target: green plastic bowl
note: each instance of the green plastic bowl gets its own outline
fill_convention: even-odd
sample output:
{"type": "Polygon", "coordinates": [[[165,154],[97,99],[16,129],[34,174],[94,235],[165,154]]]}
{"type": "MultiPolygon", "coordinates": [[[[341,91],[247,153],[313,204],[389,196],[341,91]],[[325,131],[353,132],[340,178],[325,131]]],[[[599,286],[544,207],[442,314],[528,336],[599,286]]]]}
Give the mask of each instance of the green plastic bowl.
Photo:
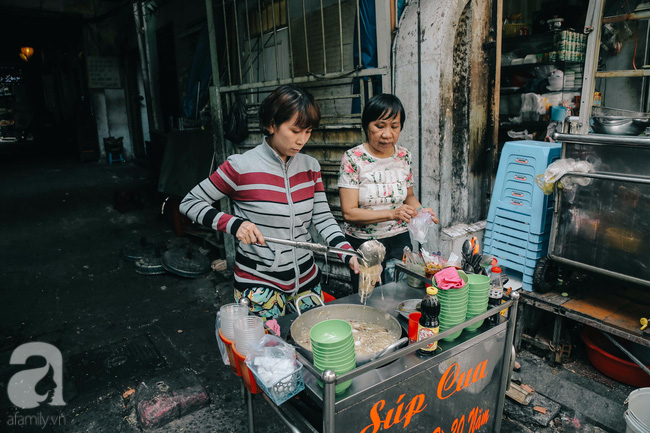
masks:
{"type": "Polygon", "coordinates": [[[352,334],[352,327],[347,321],[336,319],[329,319],[318,323],[311,328],[310,333],[310,337],[313,346],[315,344],[322,347],[330,346],[338,346],[344,344],[348,338],[350,338],[352,334]]]}
{"type": "Polygon", "coordinates": [[[350,335],[349,338],[344,339],[338,344],[333,344],[325,345],[317,343],[312,342],[312,351],[324,352],[331,353],[329,352],[346,351],[350,349],[350,348],[354,348],[355,343],[352,335],[350,335]]]}
{"type": "MultiPolygon", "coordinates": [[[[457,270],[459,277],[466,283],[463,288],[467,288],[468,276],[465,272],[461,270],[457,270]]],[[[435,279],[435,274],[432,280],[432,285],[437,288],[436,280],[435,279]]],[[[446,291],[444,290],[440,290],[438,293],[446,291]]],[[[461,289],[450,289],[453,290],[463,290],[461,289]]]]}

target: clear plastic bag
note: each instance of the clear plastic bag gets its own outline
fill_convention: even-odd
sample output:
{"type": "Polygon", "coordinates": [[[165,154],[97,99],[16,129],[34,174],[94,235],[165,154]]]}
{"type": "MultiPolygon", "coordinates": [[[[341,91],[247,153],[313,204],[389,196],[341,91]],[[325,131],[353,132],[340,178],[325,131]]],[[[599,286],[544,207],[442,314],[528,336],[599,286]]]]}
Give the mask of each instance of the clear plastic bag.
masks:
{"type": "Polygon", "coordinates": [[[220,323],[220,312],[217,312],[216,318],[215,329],[216,338],[219,350],[223,361],[225,365],[230,365],[229,357],[227,351],[226,345],[221,339],[219,335],[220,323]]]}
{"type": "MultiPolygon", "coordinates": [[[[553,193],[553,187],[556,182],[569,172],[587,173],[593,171],[593,164],[587,161],[568,158],[555,161],[548,166],[544,173],[535,177],[536,184],[541,188],[545,195],[549,195],[553,193]]],[[[574,189],[576,184],[586,186],[591,183],[591,179],[583,177],[574,177],[564,178],[559,186],[566,191],[574,189]]]]}
{"type": "Polygon", "coordinates": [[[429,227],[433,224],[433,220],[430,213],[424,211],[420,211],[417,216],[411,219],[408,226],[409,231],[413,237],[413,239],[421,244],[425,242],[427,238],[429,227]]]}
{"type": "Polygon", "coordinates": [[[251,352],[246,356],[246,363],[253,372],[257,378],[261,379],[265,386],[269,387],[291,374],[296,370],[297,366],[295,348],[276,336],[267,334],[256,344],[251,348],[251,352]]]}

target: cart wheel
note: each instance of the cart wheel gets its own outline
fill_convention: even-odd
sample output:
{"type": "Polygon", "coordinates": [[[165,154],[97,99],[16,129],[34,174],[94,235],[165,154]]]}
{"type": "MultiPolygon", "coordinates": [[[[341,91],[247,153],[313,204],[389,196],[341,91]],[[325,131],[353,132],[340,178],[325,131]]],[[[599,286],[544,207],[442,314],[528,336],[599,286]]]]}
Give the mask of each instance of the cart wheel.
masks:
{"type": "Polygon", "coordinates": [[[545,293],[555,288],[559,274],[559,267],[553,260],[548,257],[543,257],[538,262],[535,268],[533,279],[533,288],[535,292],[545,293]]]}

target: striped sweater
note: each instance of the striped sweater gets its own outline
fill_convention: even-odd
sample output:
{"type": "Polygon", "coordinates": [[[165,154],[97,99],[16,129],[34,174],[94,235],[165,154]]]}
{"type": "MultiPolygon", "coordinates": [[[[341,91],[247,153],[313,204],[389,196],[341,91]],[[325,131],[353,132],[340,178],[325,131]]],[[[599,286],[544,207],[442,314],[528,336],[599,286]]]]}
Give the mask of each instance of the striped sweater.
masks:
{"type": "MultiPolygon", "coordinates": [[[[317,160],[304,154],[298,154],[284,162],[264,140],[262,144],[242,154],[231,155],[213,174],[191,190],[181,202],[180,211],[194,221],[216,230],[234,235],[245,220],[255,224],[264,236],[291,240],[312,242],[309,230],[312,225],[327,243],[333,247],[351,249],[329,208],[321,177],[320,166],[317,160]],[[211,205],[225,196],[231,197],[234,216],[220,212],[211,205]]],[[[310,289],[320,283],[320,271],[315,264],[312,251],[271,243],[264,246],[248,245],[238,242],[235,261],[235,287],[239,290],[255,287],[268,287],[285,292],[292,293],[310,289]]],[[[344,261],[349,262],[349,256],[343,256],[344,261]]]]}

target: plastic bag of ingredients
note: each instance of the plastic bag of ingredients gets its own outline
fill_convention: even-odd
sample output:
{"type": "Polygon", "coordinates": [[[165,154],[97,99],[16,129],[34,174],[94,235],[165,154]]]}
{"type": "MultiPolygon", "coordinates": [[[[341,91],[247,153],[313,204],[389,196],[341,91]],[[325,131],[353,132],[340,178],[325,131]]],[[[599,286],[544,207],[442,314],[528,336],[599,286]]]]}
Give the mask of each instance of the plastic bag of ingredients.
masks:
{"type": "MultiPolygon", "coordinates": [[[[550,164],[542,175],[540,174],[535,177],[536,184],[541,188],[545,195],[549,195],[553,193],[554,184],[560,180],[565,174],[570,172],[585,173],[593,171],[593,164],[587,161],[568,158],[566,159],[560,159],[550,164]]],[[[574,189],[576,185],[586,186],[591,183],[591,178],[571,176],[562,180],[558,186],[566,191],[574,189]]]]}
{"type": "Polygon", "coordinates": [[[277,336],[267,334],[261,338],[259,342],[252,347],[251,351],[246,358],[246,364],[264,384],[266,387],[270,387],[293,373],[297,367],[295,348],[277,336]]]}
{"type": "Polygon", "coordinates": [[[419,211],[417,216],[411,219],[408,225],[408,229],[412,236],[414,240],[421,244],[425,242],[427,238],[429,227],[433,224],[433,220],[430,213],[423,211],[419,211]]]}

